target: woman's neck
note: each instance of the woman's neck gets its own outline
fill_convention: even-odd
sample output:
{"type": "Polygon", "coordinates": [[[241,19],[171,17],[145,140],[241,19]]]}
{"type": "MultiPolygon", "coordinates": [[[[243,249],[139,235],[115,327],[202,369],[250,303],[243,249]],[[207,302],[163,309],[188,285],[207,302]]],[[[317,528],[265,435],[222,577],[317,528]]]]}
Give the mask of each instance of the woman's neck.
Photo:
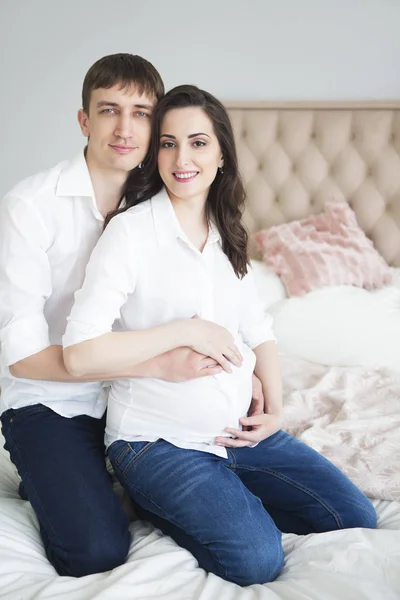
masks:
{"type": "Polygon", "coordinates": [[[206,213],[206,199],[200,198],[180,199],[169,194],[171,202],[178,220],[184,232],[196,248],[202,251],[207,241],[209,229],[208,221],[206,213]]]}

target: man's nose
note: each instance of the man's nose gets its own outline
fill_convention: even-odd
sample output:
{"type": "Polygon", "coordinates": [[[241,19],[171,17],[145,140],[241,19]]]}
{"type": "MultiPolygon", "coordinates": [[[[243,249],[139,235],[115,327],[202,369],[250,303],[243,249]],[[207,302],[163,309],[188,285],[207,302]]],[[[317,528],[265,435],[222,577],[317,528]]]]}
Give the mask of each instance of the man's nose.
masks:
{"type": "Polygon", "coordinates": [[[133,133],[133,120],[127,115],[120,115],[118,119],[117,124],[115,131],[115,134],[119,137],[126,139],[132,137],[133,133]]]}

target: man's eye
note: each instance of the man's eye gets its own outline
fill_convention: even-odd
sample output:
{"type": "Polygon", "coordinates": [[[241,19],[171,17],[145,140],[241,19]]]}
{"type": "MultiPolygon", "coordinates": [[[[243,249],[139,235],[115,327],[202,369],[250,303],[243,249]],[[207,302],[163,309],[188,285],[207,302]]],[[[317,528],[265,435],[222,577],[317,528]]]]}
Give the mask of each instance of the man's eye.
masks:
{"type": "Polygon", "coordinates": [[[151,116],[147,113],[142,111],[138,111],[137,113],[136,111],[136,115],[140,117],[147,117],[151,116]]]}
{"type": "Polygon", "coordinates": [[[108,114],[113,114],[115,113],[115,109],[111,108],[106,108],[101,111],[101,113],[108,114]]]}

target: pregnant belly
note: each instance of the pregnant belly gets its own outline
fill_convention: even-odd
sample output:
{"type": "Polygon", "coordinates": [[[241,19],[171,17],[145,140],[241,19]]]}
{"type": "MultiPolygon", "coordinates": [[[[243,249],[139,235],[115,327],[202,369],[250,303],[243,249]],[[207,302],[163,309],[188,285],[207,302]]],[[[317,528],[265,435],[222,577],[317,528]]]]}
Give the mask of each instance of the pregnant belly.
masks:
{"type": "Polygon", "coordinates": [[[107,418],[109,427],[125,436],[131,436],[172,437],[186,441],[209,442],[219,435],[223,434],[226,427],[239,427],[239,418],[245,416],[251,401],[251,371],[246,373],[222,374],[180,383],[173,383],[152,379],[138,379],[122,382],[115,382],[110,391],[107,418]]]}

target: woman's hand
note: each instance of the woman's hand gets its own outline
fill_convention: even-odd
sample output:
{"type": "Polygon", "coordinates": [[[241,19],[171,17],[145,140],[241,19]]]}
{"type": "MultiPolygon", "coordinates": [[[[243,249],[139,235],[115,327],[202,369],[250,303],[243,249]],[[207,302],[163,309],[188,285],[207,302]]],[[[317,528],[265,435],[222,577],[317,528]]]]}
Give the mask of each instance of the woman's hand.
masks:
{"type": "Polygon", "coordinates": [[[242,365],[243,357],[234,342],[234,338],[227,329],[213,322],[194,317],[188,323],[188,328],[190,328],[190,338],[192,342],[187,344],[191,349],[203,355],[210,357],[220,364],[226,372],[231,373],[232,371],[230,364],[231,363],[238,367],[242,365]]]}
{"type": "Polygon", "coordinates": [[[235,438],[220,436],[216,438],[216,444],[221,446],[237,448],[238,447],[252,446],[276,433],[281,427],[282,419],[280,415],[268,414],[260,414],[249,417],[244,417],[239,420],[241,425],[245,427],[252,427],[249,431],[230,428],[224,430],[235,438]]]}

